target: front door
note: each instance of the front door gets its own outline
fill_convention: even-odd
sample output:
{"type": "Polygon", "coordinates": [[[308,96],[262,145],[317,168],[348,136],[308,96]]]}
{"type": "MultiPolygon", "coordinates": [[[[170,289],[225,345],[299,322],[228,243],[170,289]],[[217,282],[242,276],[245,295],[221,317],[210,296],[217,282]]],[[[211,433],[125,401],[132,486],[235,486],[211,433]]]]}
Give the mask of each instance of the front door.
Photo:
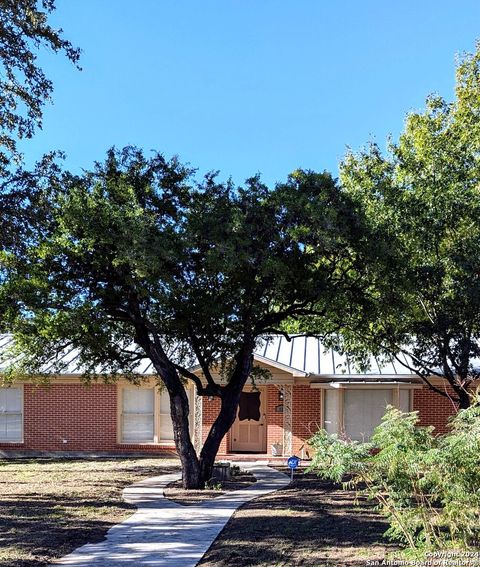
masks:
{"type": "Polygon", "coordinates": [[[232,434],[231,451],[259,452],[258,453],[266,452],[266,431],[265,414],[266,410],[265,389],[261,388],[258,390],[251,390],[242,392],[236,419],[232,428],[232,434]]]}

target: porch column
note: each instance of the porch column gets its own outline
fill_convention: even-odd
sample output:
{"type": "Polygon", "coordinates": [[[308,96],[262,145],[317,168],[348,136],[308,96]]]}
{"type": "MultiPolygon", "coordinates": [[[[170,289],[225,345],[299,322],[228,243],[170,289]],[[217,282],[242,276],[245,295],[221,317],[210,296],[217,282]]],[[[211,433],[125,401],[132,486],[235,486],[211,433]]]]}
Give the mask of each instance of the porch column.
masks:
{"type": "Polygon", "coordinates": [[[293,448],[292,431],[292,407],[293,389],[292,385],[284,385],[283,388],[283,451],[285,456],[289,456],[292,455],[293,448]]]}
{"type": "Polygon", "coordinates": [[[203,444],[202,435],[203,430],[202,425],[202,420],[203,396],[198,396],[195,392],[194,401],[193,430],[193,442],[196,453],[199,455],[203,444]]]}

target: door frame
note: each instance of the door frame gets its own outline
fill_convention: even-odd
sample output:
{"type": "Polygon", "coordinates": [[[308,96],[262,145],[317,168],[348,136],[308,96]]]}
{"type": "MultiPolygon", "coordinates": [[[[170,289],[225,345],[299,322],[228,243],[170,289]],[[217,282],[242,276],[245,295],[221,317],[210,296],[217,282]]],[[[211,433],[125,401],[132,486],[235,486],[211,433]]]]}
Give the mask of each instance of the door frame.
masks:
{"type": "Polygon", "coordinates": [[[260,391],[260,413],[261,419],[260,419],[259,428],[261,432],[261,449],[258,451],[244,451],[233,448],[234,442],[235,427],[239,422],[238,414],[239,408],[236,411],[236,418],[229,431],[230,435],[228,447],[228,451],[231,453],[238,452],[247,453],[262,454],[267,452],[267,430],[268,426],[267,417],[268,400],[267,391],[268,391],[266,386],[259,386],[254,389],[251,385],[243,387],[243,392],[260,391]],[[262,426],[260,424],[263,420],[262,426]]]}

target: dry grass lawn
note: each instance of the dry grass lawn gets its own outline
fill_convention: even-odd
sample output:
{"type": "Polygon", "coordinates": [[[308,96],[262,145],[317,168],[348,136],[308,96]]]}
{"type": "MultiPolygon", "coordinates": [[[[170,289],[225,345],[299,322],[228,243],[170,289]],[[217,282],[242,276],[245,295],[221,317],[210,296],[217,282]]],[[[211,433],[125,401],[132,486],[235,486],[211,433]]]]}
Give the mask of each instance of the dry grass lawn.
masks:
{"type": "Polygon", "coordinates": [[[117,523],[122,521],[135,511],[135,507],[124,502],[121,496],[122,489],[130,484],[143,478],[179,470],[179,460],[158,458],[147,458],[76,460],[43,459],[29,460],[0,460],[0,567],[40,567],[88,542],[101,541],[108,530],[117,523]]]}
{"type": "Polygon", "coordinates": [[[382,560],[388,552],[393,552],[396,548],[385,541],[382,536],[388,526],[382,518],[376,514],[370,502],[360,499],[359,506],[355,506],[355,494],[319,479],[314,475],[297,472],[295,481],[286,488],[248,503],[236,512],[200,563],[200,567],[343,567],[365,567],[367,560],[382,560]]]}
{"type": "MultiPolygon", "coordinates": [[[[121,492],[124,487],[142,478],[179,470],[179,461],[159,458],[124,458],[88,460],[32,460],[0,461],[0,567],[42,567],[85,543],[102,540],[107,530],[134,512],[134,507],[122,501],[121,492]]],[[[384,559],[386,552],[395,550],[381,538],[387,524],[374,511],[371,504],[363,500],[355,507],[353,494],[309,474],[298,472],[295,482],[284,489],[251,502],[237,511],[200,563],[201,567],[342,567],[364,567],[367,560],[384,559]]],[[[251,482],[252,478],[243,478],[245,485],[251,482]]],[[[219,495],[219,491],[211,491],[210,497],[219,495]]]]}

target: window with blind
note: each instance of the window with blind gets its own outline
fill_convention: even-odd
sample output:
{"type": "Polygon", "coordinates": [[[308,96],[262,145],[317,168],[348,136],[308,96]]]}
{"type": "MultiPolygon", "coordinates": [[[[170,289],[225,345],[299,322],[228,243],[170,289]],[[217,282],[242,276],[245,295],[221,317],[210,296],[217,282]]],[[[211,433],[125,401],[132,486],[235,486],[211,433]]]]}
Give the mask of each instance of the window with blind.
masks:
{"type": "Polygon", "coordinates": [[[0,388],[0,442],[23,442],[23,388],[0,388]]]}
{"type": "Polygon", "coordinates": [[[154,388],[124,388],[122,399],[122,442],[154,442],[155,391],[154,388]]]}
{"type": "Polygon", "coordinates": [[[391,389],[379,390],[352,390],[344,391],[344,426],[346,435],[351,439],[361,441],[367,441],[371,436],[374,430],[380,423],[382,418],[385,413],[387,405],[391,405],[393,400],[393,393],[391,389]]]}
{"type": "Polygon", "coordinates": [[[160,427],[159,431],[160,435],[160,441],[174,442],[173,427],[170,411],[170,401],[168,393],[165,389],[160,394],[160,413],[159,417],[160,421],[160,427]]]}
{"type": "Polygon", "coordinates": [[[121,387],[121,409],[120,424],[121,428],[120,439],[121,443],[160,443],[173,444],[174,440],[172,420],[171,421],[169,396],[166,390],[161,391],[157,388],[131,387],[121,387]]]}
{"type": "Polygon", "coordinates": [[[406,389],[400,389],[397,395],[392,388],[378,389],[348,389],[324,390],[324,429],[329,433],[342,434],[353,440],[366,441],[371,437],[375,428],[379,425],[388,405],[395,405],[405,412],[410,411],[410,391],[406,389]]]}

